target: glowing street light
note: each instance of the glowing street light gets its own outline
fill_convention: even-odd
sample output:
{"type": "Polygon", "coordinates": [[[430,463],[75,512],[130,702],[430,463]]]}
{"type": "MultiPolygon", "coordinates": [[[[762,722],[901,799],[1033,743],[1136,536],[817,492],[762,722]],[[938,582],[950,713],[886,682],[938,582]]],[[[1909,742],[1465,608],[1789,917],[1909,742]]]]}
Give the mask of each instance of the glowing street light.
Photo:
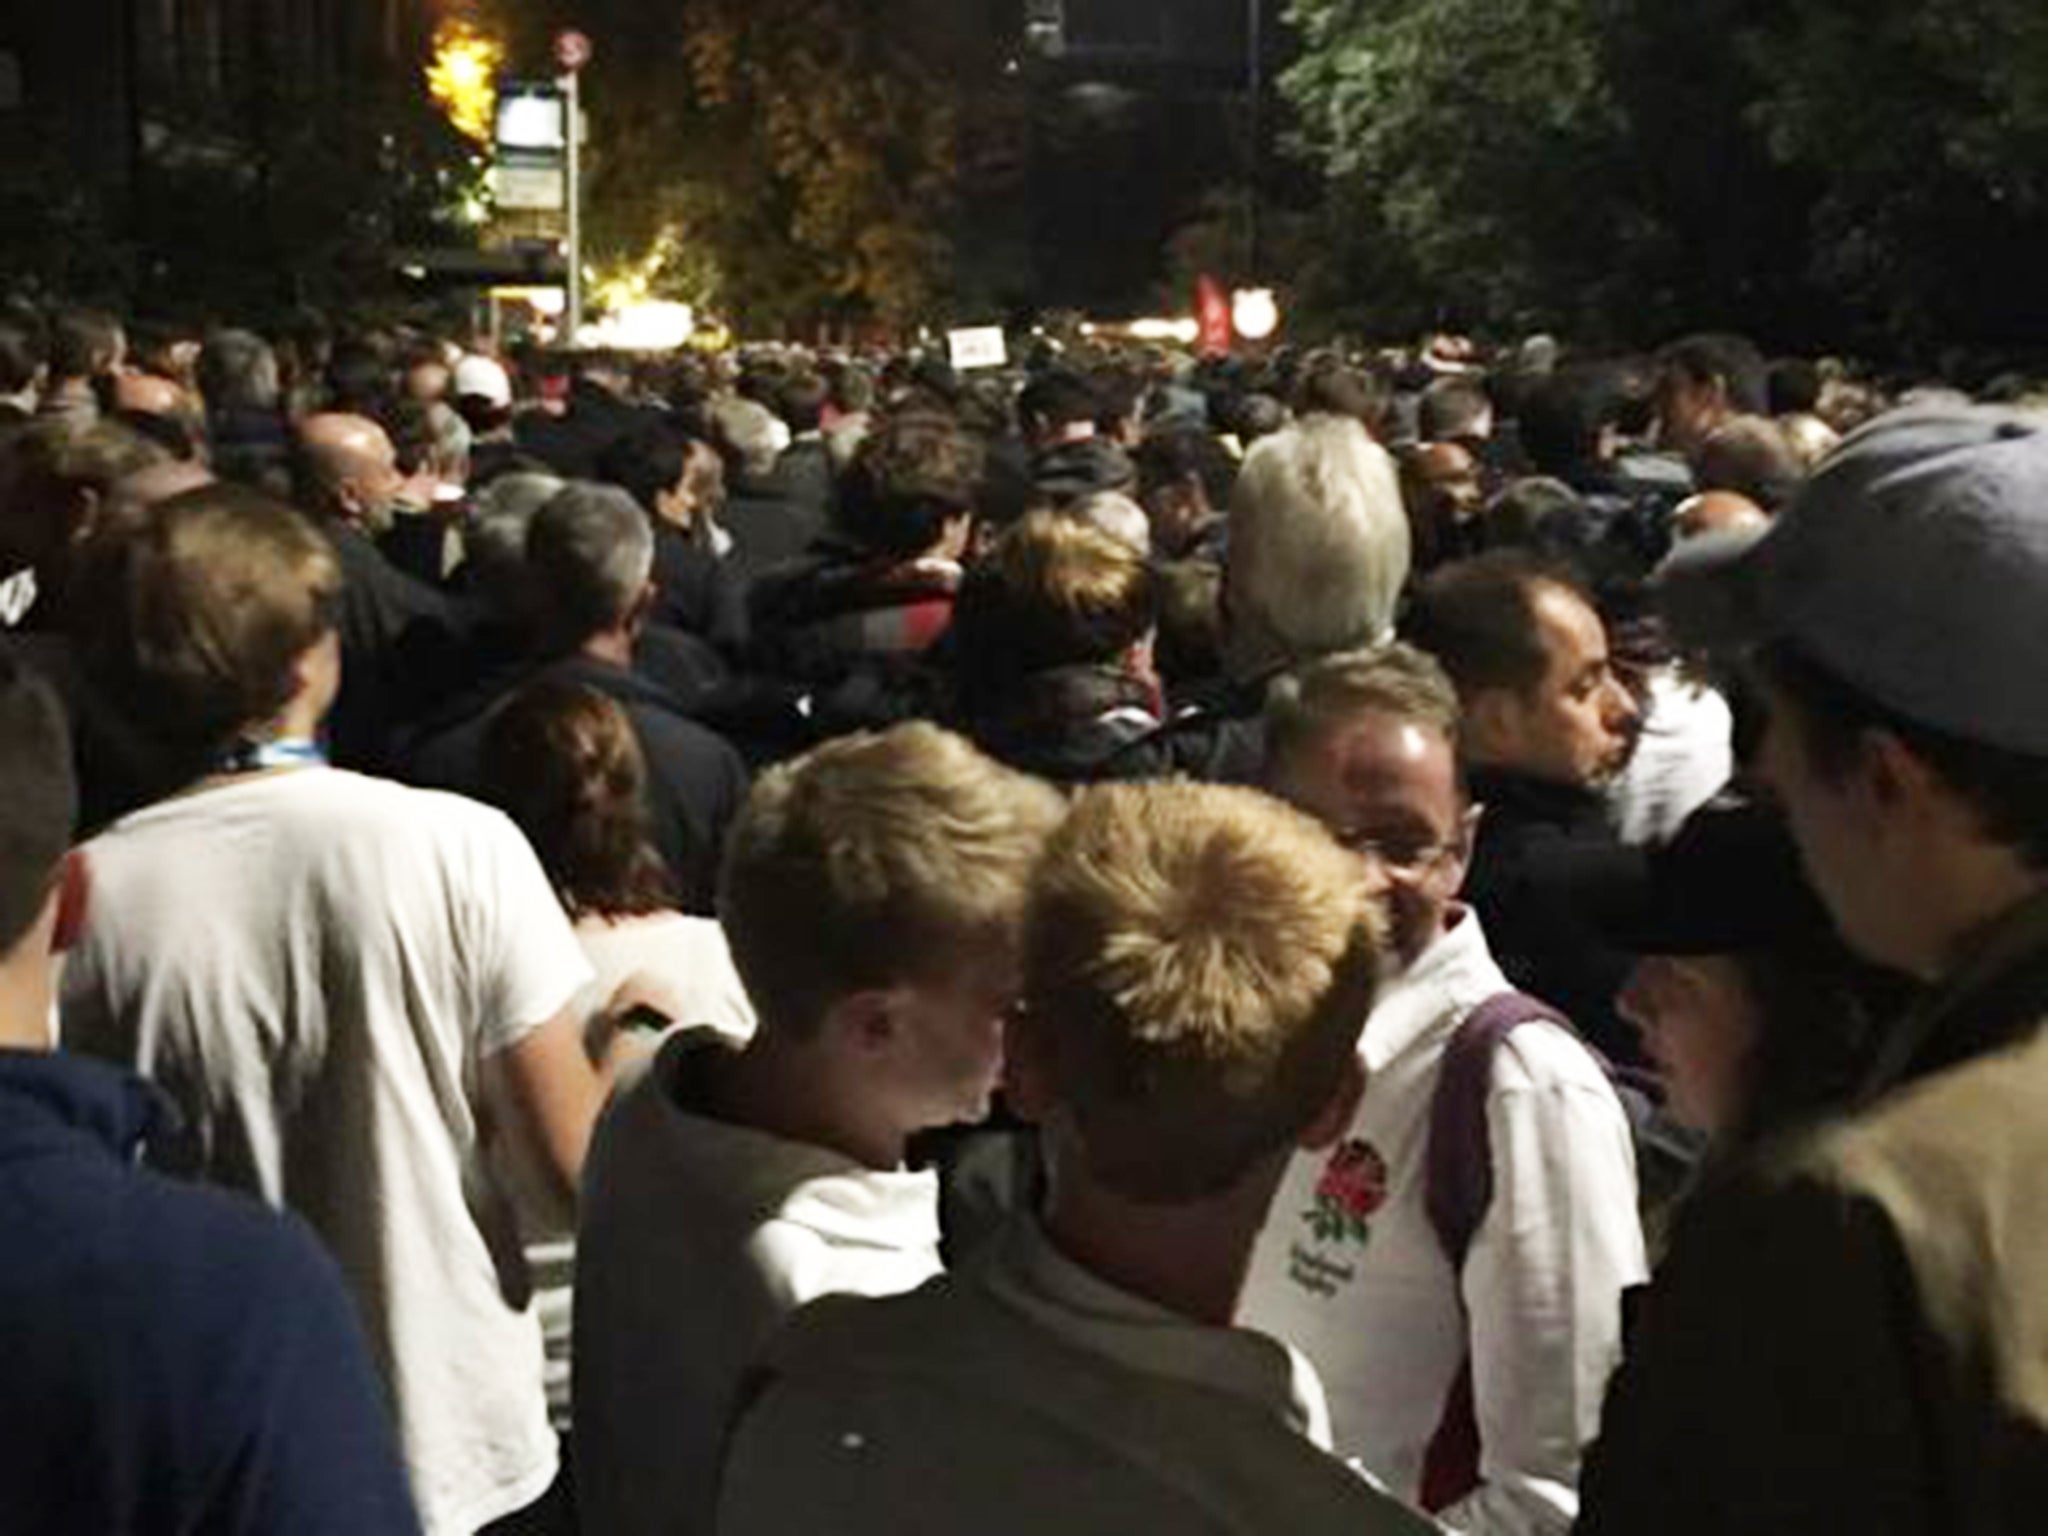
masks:
{"type": "Polygon", "coordinates": [[[1232,295],[1231,326],[1239,336],[1254,342],[1267,340],[1279,330],[1281,316],[1278,301],[1272,289],[1260,288],[1239,290],[1232,295]]]}

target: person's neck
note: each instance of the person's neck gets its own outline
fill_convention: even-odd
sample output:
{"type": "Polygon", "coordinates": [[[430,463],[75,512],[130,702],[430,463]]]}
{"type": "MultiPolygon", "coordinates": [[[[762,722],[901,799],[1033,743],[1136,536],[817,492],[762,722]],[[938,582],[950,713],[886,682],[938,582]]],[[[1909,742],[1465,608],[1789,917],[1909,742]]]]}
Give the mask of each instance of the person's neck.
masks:
{"type": "Polygon", "coordinates": [[[0,966],[0,1049],[46,1053],[54,1049],[50,1022],[54,1001],[54,967],[46,953],[32,958],[23,952],[0,966]]]}
{"type": "Polygon", "coordinates": [[[631,671],[634,663],[634,636],[629,629],[616,628],[599,632],[585,640],[577,649],[576,654],[631,671]]]}
{"type": "Polygon", "coordinates": [[[1925,958],[1910,968],[1929,981],[1939,981],[1964,967],[2015,912],[2048,896],[2048,876],[2023,864],[2004,849],[1976,848],[1953,859],[1946,879],[1923,882],[1915,902],[1925,931],[1934,936],[1925,958]]]}
{"type": "Polygon", "coordinates": [[[1071,1168],[1079,1154],[1057,1159],[1044,1224],[1053,1244],[1070,1259],[1104,1281],[1200,1323],[1224,1328],[1234,1324],[1256,1242],[1286,1160],[1258,1170],[1217,1196],[1185,1204],[1142,1204],[1112,1193],[1071,1168]]]}
{"type": "Polygon", "coordinates": [[[842,1092],[838,1076],[810,1045],[787,1042],[773,1031],[757,1033],[742,1051],[716,1060],[709,1078],[711,1109],[717,1117],[793,1142],[831,1150],[876,1171],[894,1171],[902,1167],[909,1132],[886,1123],[866,1095],[842,1092]]]}

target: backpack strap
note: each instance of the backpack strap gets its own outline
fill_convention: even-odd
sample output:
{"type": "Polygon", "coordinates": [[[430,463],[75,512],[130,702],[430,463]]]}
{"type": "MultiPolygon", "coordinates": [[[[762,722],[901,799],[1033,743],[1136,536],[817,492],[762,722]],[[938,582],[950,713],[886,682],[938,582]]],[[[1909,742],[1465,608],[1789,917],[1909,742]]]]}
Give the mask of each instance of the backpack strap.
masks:
{"type": "Polygon", "coordinates": [[[1469,1013],[1446,1046],[1432,1104],[1425,1164],[1425,1204],[1430,1223],[1454,1272],[1462,1272],[1467,1253],[1488,1208],[1494,1190],[1487,1108],[1493,1062],[1500,1045],[1517,1027],[1534,1022],[1550,1022],[1577,1034],[1565,1016],[1541,1000],[1510,990],[1485,1000],[1469,1013]]]}
{"type": "MultiPolygon", "coordinates": [[[[1494,1059],[1502,1042],[1514,1030],[1528,1023],[1549,1021],[1577,1035],[1563,1013],[1526,994],[1509,990],[1486,1000],[1470,1011],[1446,1046],[1433,1099],[1425,1158],[1425,1209],[1431,1225],[1455,1275],[1461,1276],[1470,1247],[1493,1197],[1493,1174],[1487,1108],[1494,1059]]],[[[1480,1442],[1469,1347],[1425,1454],[1419,1502],[1432,1515],[1461,1499],[1480,1486],[1480,1442]]]]}

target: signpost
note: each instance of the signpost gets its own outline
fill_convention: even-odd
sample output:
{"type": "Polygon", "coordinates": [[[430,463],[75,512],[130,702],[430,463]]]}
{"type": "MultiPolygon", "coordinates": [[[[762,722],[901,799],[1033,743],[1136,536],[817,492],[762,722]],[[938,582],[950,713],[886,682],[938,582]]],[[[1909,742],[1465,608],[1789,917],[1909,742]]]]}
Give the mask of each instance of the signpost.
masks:
{"type": "Polygon", "coordinates": [[[560,80],[566,115],[565,186],[567,233],[567,304],[565,318],[566,333],[572,347],[581,332],[584,312],[581,199],[581,154],[582,116],[580,100],[580,72],[591,60],[594,45],[585,33],[566,29],[554,39],[554,59],[563,72],[560,80]]]}
{"type": "Polygon", "coordinates": [[[503,82],[499,85],[493,175],[494,202],[502,212],[560,213],[565,207],[564,171],[566,148],[565,105],[561,89],[553,82],[503,82]]]}

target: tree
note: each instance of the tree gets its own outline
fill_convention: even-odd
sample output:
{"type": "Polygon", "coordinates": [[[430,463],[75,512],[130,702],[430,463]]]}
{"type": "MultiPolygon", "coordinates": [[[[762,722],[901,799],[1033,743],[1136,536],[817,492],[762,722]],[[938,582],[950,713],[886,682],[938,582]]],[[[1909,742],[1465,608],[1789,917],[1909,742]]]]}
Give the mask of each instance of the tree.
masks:
{"type": "Polygon", "coordinates": [[[697,257],[693,297],[717,304],[758,327],[816,317],[908,319],[941,304],[949,288],[963,139],[976,112],[975,83],[997,79],[993,40],[974,7],[951,0],[683,0],[661,7],[638,0],[584,0],[576,19],[598,44],[590,74],[593,129],[591,235],[596,249],[616,255],[645,252],[665,233],[697,257]]]}
{"type": "Polygon", "coordinates": [[[2048,230],[2048,10],[2034,0],[1701,0],[1680,8],[1655,0],[1294,0],[1303,54],[1283,83],[1298,115],[1297,147],[1324,175],[1328,301],[1412,324],[1418,315],[1503,326],[1562,325],[1593,340],[1641,343],[1692,325],[1750,329],[1782,343],[1934,352],[1955,341],[2005,344],[2048,333],[2048,296],[2033,274],[2048,230]]]}

